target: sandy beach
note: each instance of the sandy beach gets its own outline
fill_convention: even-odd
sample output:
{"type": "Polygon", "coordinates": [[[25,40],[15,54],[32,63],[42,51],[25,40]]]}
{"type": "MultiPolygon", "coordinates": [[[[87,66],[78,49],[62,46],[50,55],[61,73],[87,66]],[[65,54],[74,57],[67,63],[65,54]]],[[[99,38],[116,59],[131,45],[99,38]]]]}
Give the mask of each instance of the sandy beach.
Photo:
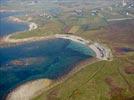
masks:
{"type": "Polygon", "coordinates": [[[37,80],[28,82],[20,86],[15,89],[10,93],[8,95],[6,99],[7,100],[29,100],[36,96],[46,89],[46,91],[48,87],[49,89],[49,87],[52,82],[51,80],[47,79],[39,79],[37,80]]]}

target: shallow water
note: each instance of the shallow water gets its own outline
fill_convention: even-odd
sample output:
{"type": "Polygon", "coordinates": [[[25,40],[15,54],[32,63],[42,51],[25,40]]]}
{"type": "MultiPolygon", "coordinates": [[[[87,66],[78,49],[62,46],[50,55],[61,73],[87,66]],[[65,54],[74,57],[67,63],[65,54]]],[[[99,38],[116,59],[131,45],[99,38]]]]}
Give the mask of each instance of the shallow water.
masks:
{"type": "Polygon", "coordinates": [[[93,55],[95,55],[93,51],[89,48],[85,46],[82,44],[74,42],[69,40],[61,39],[50,39],[52,40],[48,40],[37,42],[29,43],[21,45],[8,47],[2,48],[0,48],[0,65],[1,63],[0,70],[0,77],[1,75],[0,82],[0,98],[1,98],[6,95],[7,95],[8,92],[13,89],[17,86],[23,83],[28,81],[33,80],[40,78],[57,79],[71,71],[75,64],[76,64],[79,62],[89,58],[92,58],[93,55]]]}

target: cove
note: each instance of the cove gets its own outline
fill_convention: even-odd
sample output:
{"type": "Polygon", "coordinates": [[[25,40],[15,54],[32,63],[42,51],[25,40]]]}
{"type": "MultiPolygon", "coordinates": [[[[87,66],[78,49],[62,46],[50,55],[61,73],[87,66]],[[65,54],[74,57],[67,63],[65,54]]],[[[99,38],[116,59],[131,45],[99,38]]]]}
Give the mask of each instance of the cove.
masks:
{"type": "Polygon", "coordinates": [[[0,51],[0,100],[4,99],[7,94],[12,90],[18,86],[24,83],[29,81],[38,79],[40,78],[57,79],[69,73],[75,66],[77,64],[80,62],[90,58],[91,59],[96,54],[90,48],[84,45],[70,40],[64,39],[55,38],[55,39],[46,40],[35,42],[23,44],[15,46],[6,47],[2,48],[1,46],[0,51]]]}
{"type": "Polygon", "coordinates": [[[15,12],[0,12],[0,37],[2,37],[12,33],[17,32],[28,30],[29,28],[28,24],[24,23],[19,23],[11,21],[9,21],[9,17],[12,16],[21,16],[22,14],[18,12],[19,13],[15,12]]]}

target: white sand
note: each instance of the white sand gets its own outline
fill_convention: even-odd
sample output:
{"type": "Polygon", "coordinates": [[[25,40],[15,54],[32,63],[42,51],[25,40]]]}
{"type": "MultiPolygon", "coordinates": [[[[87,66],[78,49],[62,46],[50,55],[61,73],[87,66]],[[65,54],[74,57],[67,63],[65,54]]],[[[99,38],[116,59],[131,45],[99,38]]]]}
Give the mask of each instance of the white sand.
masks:
{"type": "Polygon", "coordinates": [[[51,80],[47,79],[40,79],[38,80],[33,81],[23,84],[25,85],[22,85],[15,89],[10,93],[9,94],[6,99],[7,100],[29,100],[38,95],[43,91],[49,87],[52,82],[51,80]]]}
{"type": "Polygon", "coordinates": [[[72,35],[66,35],[56,34],[55,37],[58,38],[68,39],[73,41],[81,43],[86,45],[86,44],[90,43],[90,42],[80,37],[72,35]]]}

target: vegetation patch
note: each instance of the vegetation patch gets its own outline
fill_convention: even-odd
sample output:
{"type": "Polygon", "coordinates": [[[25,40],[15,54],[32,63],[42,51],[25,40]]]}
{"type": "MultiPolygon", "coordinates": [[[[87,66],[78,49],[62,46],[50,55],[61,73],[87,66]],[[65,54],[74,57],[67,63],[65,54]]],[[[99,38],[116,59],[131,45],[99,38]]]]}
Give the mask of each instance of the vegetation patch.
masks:
{"type": "Polygon", "coordinates": [[[80,26],[74,26],[67,32],[70,33],[74,34],[79,30],[80,26]]]}
{"type": "Polygon", "coordinates": [[[130,74],[134,74],[134,67],[132,66],[127,66],[128,67],[125,67],[124,71],[126,72],[124,73],[130,74]]]}

